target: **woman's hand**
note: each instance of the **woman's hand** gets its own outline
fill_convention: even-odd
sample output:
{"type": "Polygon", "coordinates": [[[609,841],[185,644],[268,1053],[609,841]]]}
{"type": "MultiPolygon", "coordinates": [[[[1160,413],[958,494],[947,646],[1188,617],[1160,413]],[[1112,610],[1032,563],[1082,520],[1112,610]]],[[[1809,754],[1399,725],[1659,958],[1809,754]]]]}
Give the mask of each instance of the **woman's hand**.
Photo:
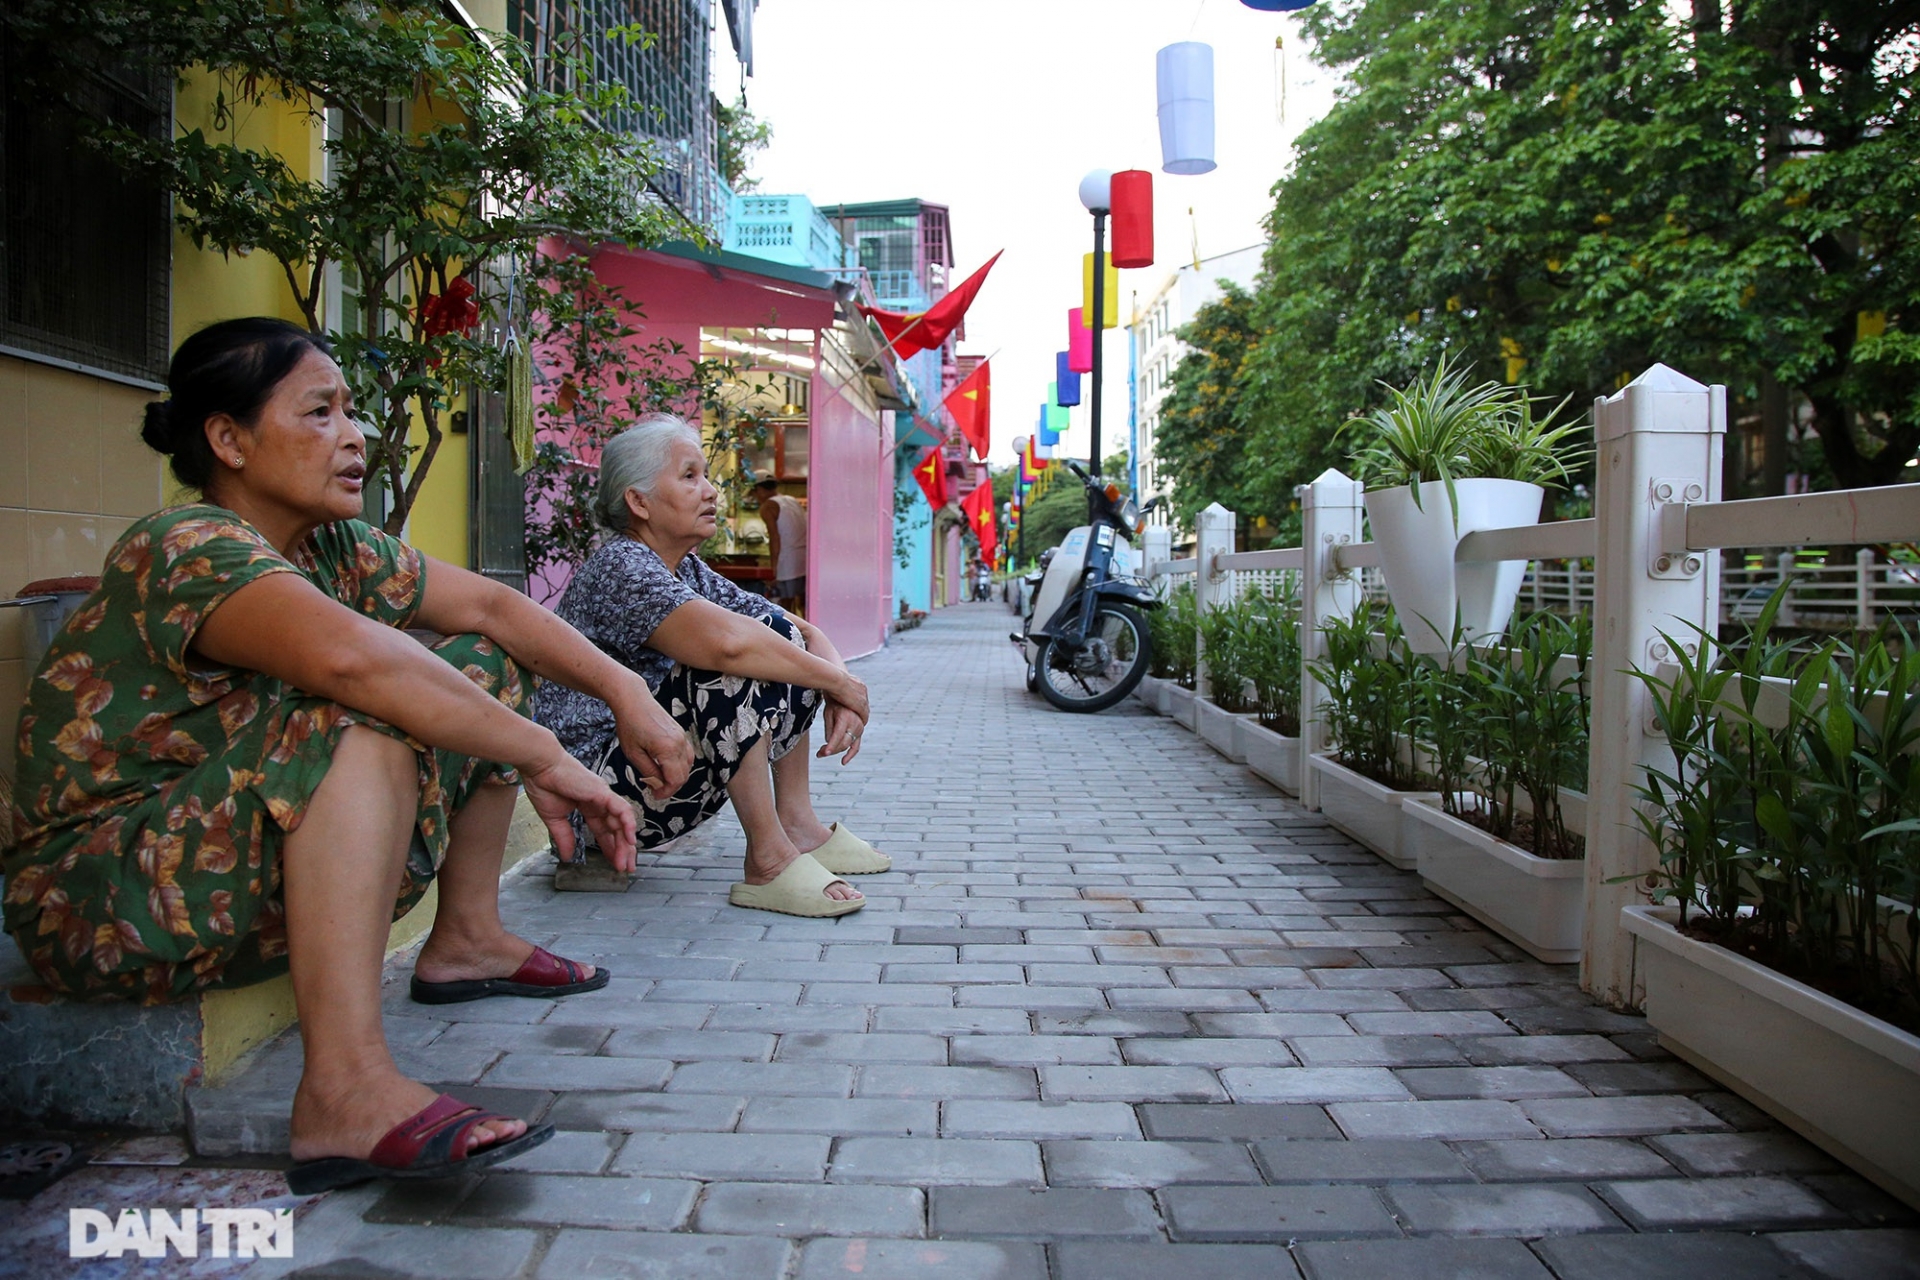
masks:
{"type": "Polygon", "coordinates": [[[694,757],[693,743],[687,733],[658,703],[642,679],[634,675],[624,696],[612,706],[616,721],[616,732],[628,761],[641,771],[641,780],[657,799],[664,799],[677,791],[691,773],[694,757]]]}
{"type": "Polygon", "coordinates": [[[574,839],[568,815],[578,809],[604,855],[619,871],[630,872],[635,865],[636,823],[631,807],[602,780],[570,756],[556,750],[554,758],[536,766],[521,766],[521,780],[529,800],[552,836],[555,850],[561,861],[570,861],[574,852],[574,839]]]}
{"type": "Polygon", "coordinates": [[[862,728],[870,718],[871,712],[867,687],[864,682],[842,668],[836,681],[823,690],[831,705],[836,704],[857,718],[862,728]]]}
{"type": "Polygon", "coordinates": [[[822,716],[824,742],[815,755],[821,758],[843,753],[842,764],[850,764],[860,751],[865,721],[848,708],[830,699],[825,705],[822,716]]]}

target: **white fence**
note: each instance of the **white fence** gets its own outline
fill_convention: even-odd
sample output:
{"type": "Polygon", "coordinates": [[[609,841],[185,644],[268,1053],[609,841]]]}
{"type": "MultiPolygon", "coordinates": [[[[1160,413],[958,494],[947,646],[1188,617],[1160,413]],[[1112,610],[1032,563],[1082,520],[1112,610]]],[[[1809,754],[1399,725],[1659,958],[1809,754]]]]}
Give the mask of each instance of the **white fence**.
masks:
{"type": "MultiPolygon", "coordinates": [[[[1594,614],[1582,984],[1611,1005],[1642,1003],[1620,909],[1640,899],[1634,882],[1658,862],[1636,818],[1633,787],[1648,764],[1662,763],[1667,751],[1651,718],[1646,688],[1628,673],[1656,669],[1669,654],[1660,634],[1683,635],[1725,617],[1742,617],[1784,579],[1793,582],[1789,621],[1806,626],[1872,626],[1889,613],[1911,619],[1920,608],[1920,583],[1907,582],[1904,566],[1878,565],[1863,557],[1845,566],[1801,567],[1790,552],[1760,569],[1723,567],[1722,548],[1887,544],[1920,538],[1920,484],[1755,500],[1721,501],[1720,470],[1725,419],[1724,388],[1703,386],[1658,364],[1619,392],[1595,402],[1597,468],[1594,518],[1471,533],[1457,544],[1456,561],[1568,562],[1554,568],[1539,566],[1521,598],[1537,608],[1585,608],[1594,614]]],[[[1166,529],[1148,529],[1144,554],[1149,577],[1192,576],[1202,612],[1233,598],[1247,574],[1300,573],[1302,666],[1324,656],[1324,622],[1349,616],[1360,598],[1377,584],[1380,548],[1362,539],[1362,486],[1330,470],[1302,490],[1304,530],[1301,548],[1233,553],[1234,514],[1215,504],[1200,515],[1195,557],[1170,560],[1166,529]]],[[[1302,678],[1302,755],[1319,749],[1325,692],[1306,669],[1302,678]]],[[[1301,760],[1302,802],[1318,809],[1318,775],[1301,760]]],[[[1203,647],[1196,685],[1201,697],[1208,693],[1203,647]]]]}

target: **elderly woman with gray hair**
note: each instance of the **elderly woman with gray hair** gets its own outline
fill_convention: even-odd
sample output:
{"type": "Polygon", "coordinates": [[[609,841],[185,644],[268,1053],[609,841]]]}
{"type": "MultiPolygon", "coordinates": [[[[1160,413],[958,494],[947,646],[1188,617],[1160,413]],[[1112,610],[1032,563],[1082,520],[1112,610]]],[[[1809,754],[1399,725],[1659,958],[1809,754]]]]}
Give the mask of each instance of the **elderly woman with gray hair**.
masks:
{"type": "Polygon", "coordinates": [[[861,894],[840,877],[886,871],[891,860],[842,826],[822,824],[811,803],[807,739],[817,713],[825,736],[817,755],[854,760],[869,713],[868,694],[818,628],[722,578],[694,552],[716,529],[717,491],[708,480],[700,433],[678,418],[663,415],[644,420],[609,441],[603,452],[596,515],[611,533],[572,577],[557,613],[606,653],[644,678],[657,699],[694,739],[695,766],[686,783],[664,800],[648,791],[644,770],[625,756],[610,707],[591,695],[552,682],[536,694],[535,719],[555,733],[564,748],[636,805],[640,847],[656,847],[691,830],[732,800],[747,838],[744,878],[729,893],[733,905],[812,917],[842,916],[865,905],[861,894]]]}

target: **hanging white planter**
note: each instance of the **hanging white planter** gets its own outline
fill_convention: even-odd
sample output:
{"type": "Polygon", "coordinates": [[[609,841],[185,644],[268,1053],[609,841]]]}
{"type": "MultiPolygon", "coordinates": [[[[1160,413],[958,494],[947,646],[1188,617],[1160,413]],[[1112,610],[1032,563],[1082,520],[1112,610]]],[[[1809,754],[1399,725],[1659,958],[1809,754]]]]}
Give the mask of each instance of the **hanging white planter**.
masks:
{"type": "Polygon", "coordinates": [[[1172,44],[1159,50],[1156,59],[1158,116],[1163,156],[1163,171],[1177,175],[1200,175],[1216,169],[1213,52],[1209,44],[1189,41],[1172,44]]]}
{"type": "Polygon", "coordinates": [[[1473,478],[1454,481],[1459,506],[1457,522],[1444,481],[1421,483],[1419,506],[1405,484],[1365,494],[1364,499],[1372,540],[1379,546],[1384,582],[1412,651],[1424,654],[1448,653],[1456,609],[1465,642],[1485,645],[1502,634],[1510,618],[1526,573],[1527,560],[1455,564],[1454,555],[1459,539],[1472,532],[1537,524],[1544,492],[1540,485],[1505,479],[1473,478]]]}

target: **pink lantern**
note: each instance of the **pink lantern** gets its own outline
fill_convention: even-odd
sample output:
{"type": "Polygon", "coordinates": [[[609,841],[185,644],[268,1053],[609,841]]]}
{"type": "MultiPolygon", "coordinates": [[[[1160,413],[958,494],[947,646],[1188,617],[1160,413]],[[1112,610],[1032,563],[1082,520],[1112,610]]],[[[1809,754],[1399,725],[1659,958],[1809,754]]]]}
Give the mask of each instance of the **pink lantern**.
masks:
{"type": "Polygon", "coordinates": [[[1093,336],[1091,328],[1083,324],[1083,308],[1078,307],[1068,310],[1068,368],[1075,373],[1091,373],[1093,365],[1093,336]]]}

